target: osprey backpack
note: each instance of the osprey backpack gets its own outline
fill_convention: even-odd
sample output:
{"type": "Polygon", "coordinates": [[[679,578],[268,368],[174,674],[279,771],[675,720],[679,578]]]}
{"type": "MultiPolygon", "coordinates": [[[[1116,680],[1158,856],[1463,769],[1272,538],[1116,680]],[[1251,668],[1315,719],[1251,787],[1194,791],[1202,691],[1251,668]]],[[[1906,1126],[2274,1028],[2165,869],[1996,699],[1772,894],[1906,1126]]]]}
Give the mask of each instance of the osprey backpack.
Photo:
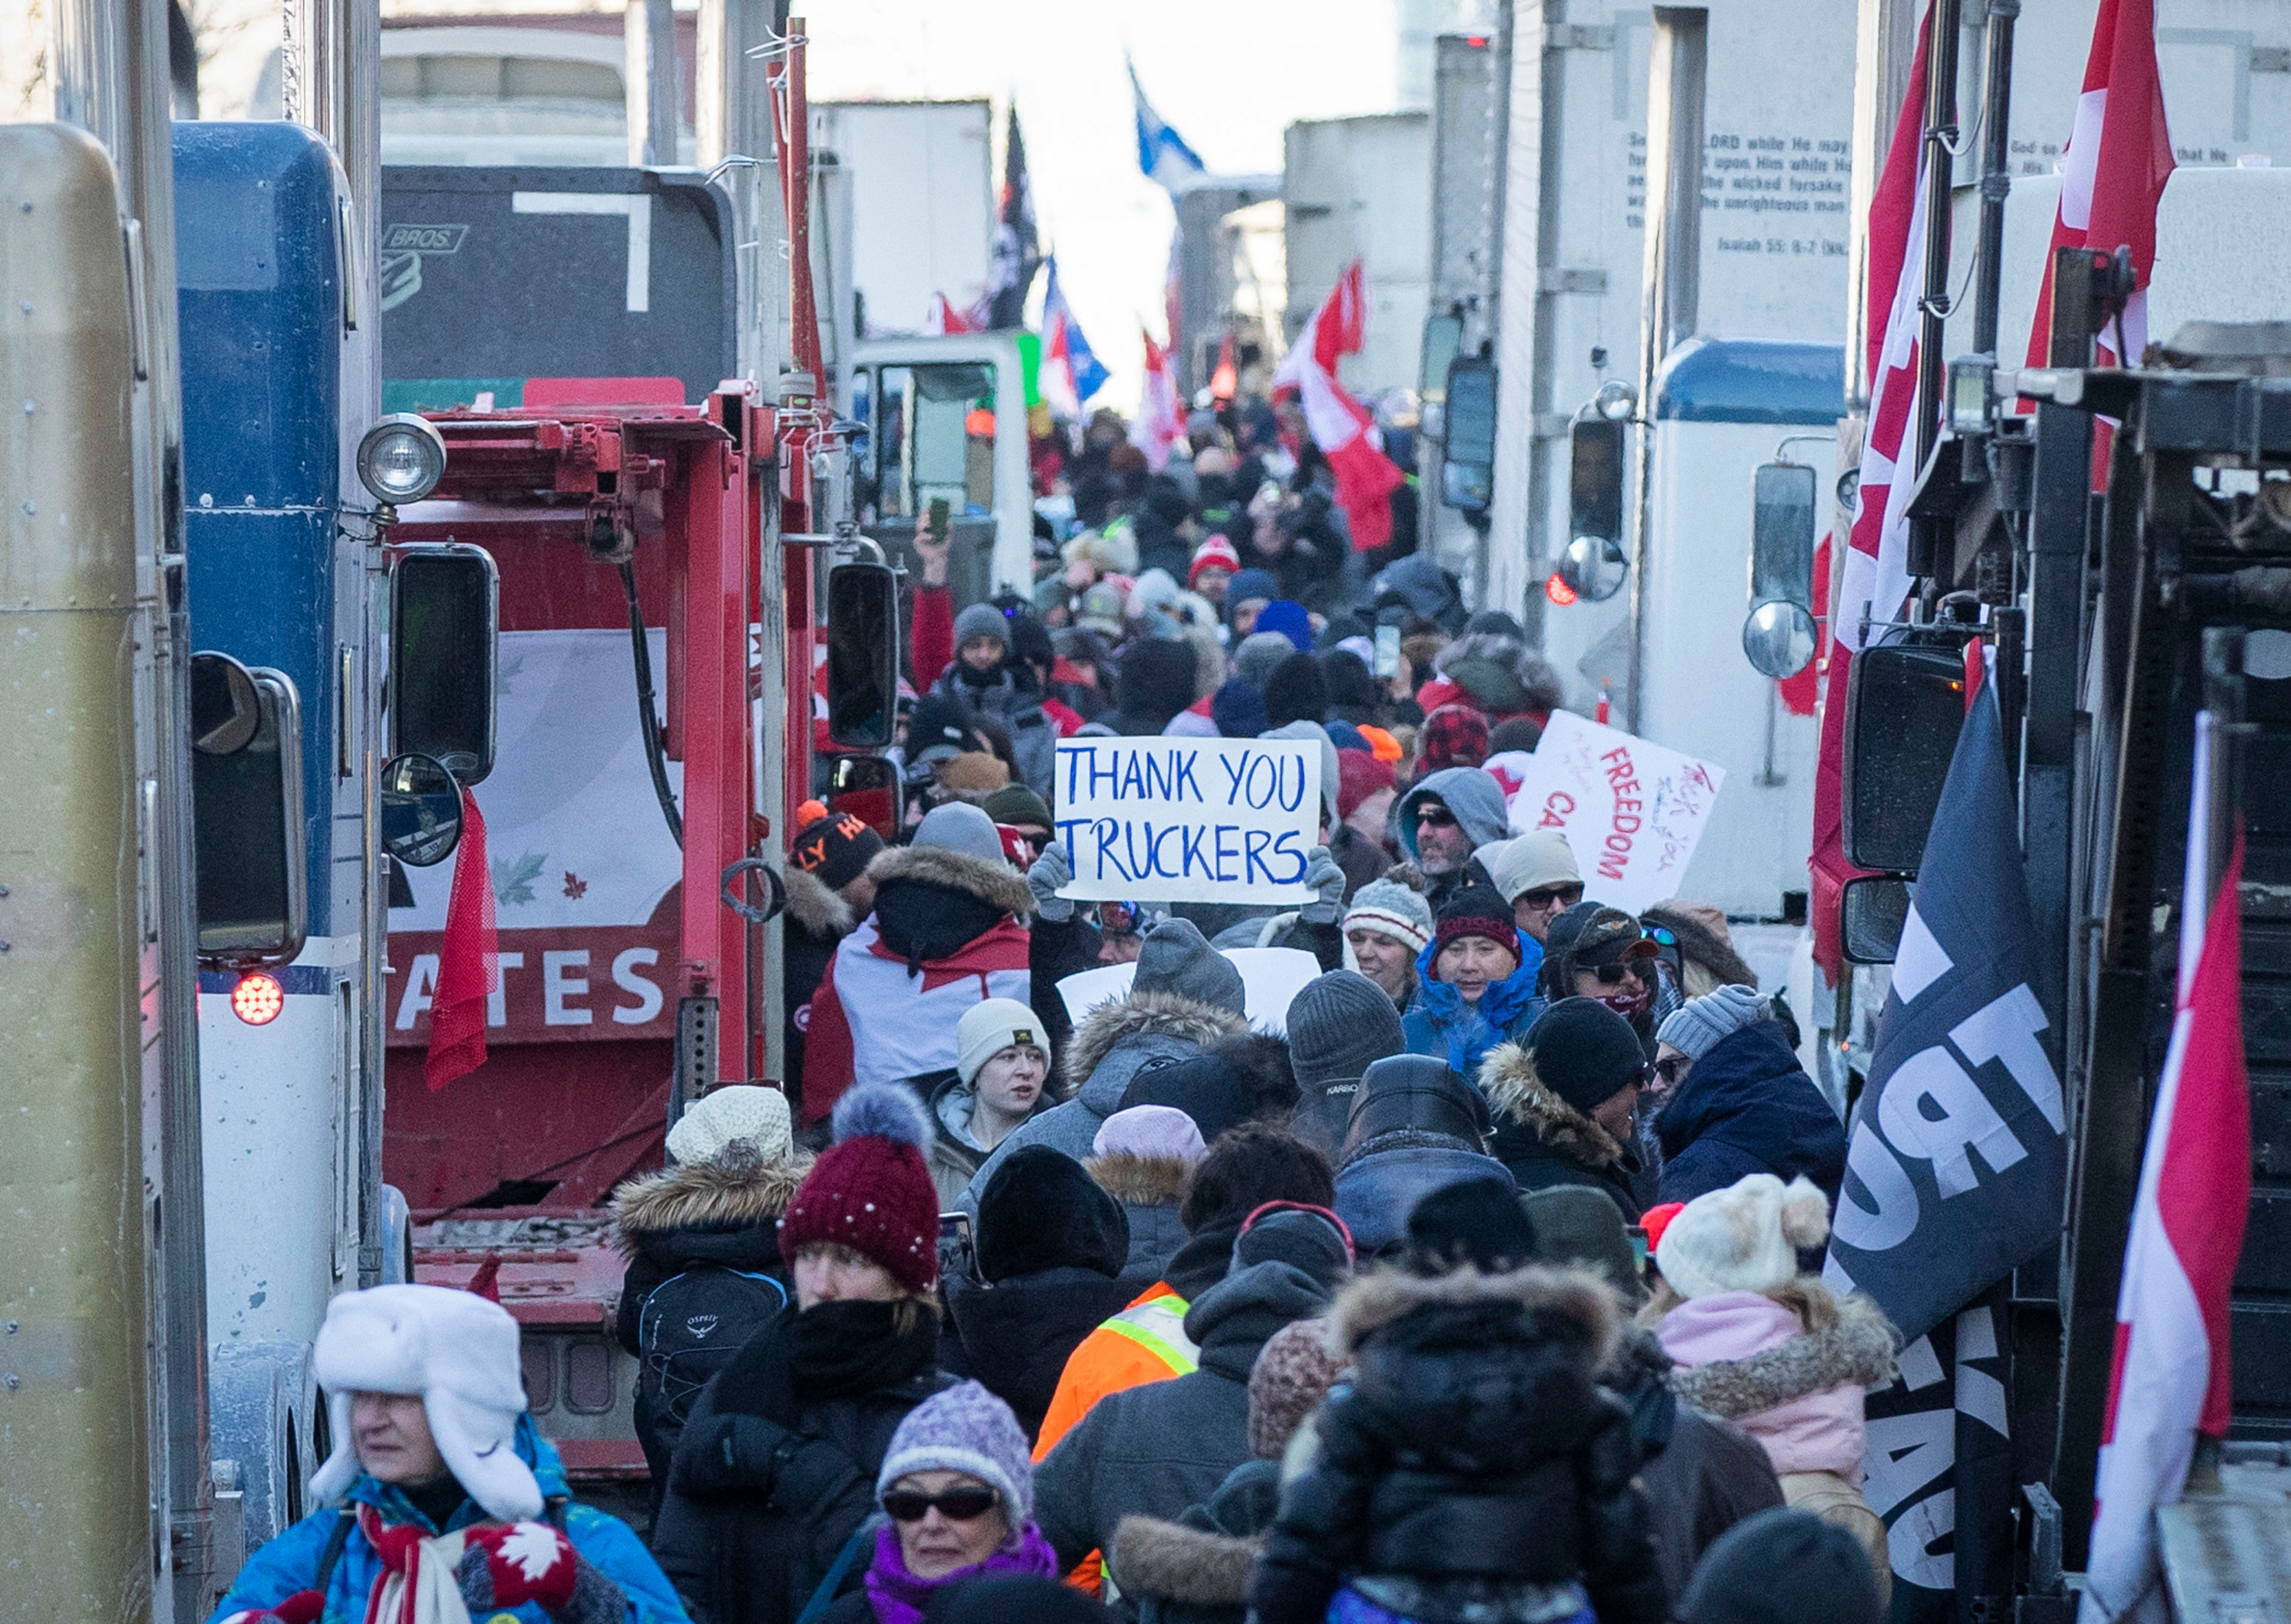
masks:
{"type": "Polygon", "coordinates": [[[753,1333],[784,1307],[789,1296],[782,1282],[771,1276],[701,1263],[663,1280],[646,1298],[640,1313],[638,1335],[641,1364],[639,1387],[664,1449],[673,1450],[700,1390],[753,1333]]]}

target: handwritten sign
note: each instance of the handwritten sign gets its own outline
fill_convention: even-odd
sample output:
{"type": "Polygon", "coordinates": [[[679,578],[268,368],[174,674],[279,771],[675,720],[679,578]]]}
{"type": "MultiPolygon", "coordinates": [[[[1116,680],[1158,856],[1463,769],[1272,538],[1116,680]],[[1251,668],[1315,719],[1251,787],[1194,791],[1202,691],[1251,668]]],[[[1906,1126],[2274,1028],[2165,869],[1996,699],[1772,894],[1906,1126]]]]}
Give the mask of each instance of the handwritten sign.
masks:
{"type": "Polygon", "coordinates": [[[1312,742],[1155,736],[1141,738],[1079,738],[1058,741],[1056,771],[1057,833],[1068,851],[1075,879],[1059,894],[1083,900],[1296,903],[1310,898],[1302,882],[1321,815],[1320,746],[1312,742]]]}
{"type": "Polygon", "coordinates": [[[1725,776],[1723,768],[1566,712],[1554,712],[1509,807],[1509,826],[1517,833],[1555,828],[1564,832],[1592,900],[1635,913],[1675,896],[1725,776]]]}
{"type": "MultiPolygon", "coordinates": [[[[1286,1014],[1294,996],[1322,972],[1313,954],[1289,948],[1227,949],[1222,952],[1240,972],[1244,981],[1245,1019],[1257,1030],[1281,1035],[1286,1033],[1286,1014]]],[[[1070,1020],[1078,1023],[1097,1004],[1127,996],[1135,976],[1135,961],[1077,972],[1057,982],[1070,1020]]]]}

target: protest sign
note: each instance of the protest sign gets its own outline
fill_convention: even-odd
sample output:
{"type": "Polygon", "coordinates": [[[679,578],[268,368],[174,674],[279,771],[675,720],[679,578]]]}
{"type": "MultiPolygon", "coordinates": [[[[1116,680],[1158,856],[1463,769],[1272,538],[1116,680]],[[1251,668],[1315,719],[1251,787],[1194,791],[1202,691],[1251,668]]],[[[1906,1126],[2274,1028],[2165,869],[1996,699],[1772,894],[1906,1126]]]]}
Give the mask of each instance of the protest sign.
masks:
{"type": "Polygon", "coordinates": [[[1057,837],[1065,844],[1074,878],[1058,894],[1082,900],[1301,903],[1313,895],[1302,882],[1321,815],[1321,747],[1313,742],[1153,736],[1138,738],[1080,737],[1058,741],[1056,771],[1057,837]]]}
{"type": "Polygon", "coordinates": [[[1509,807],[1509,825],[1515,834],[1556,828],[1565,834],[1592,899],[1635,914],[1676,895],[1725,775],[1723,768],[1566,712],[1553,712],[1509,807]]]}
{"type": "MultiPolygon", "coordinates": [[[[1286,1034],[1286,1013],[1296,993],[1322,972],[1313,954],[1290,948],[1223,949],[1223,954],[1242,974],[1244,990],[1244,1015],[1252,1027],[1277,1035],[1286,1034]]],[[[1070,1020],[1079,1023],[1093,1006],[1126,996],[1135,979],[1135,961],[1078,972],[1061,979],[1057,984],[1070,1020]]]]}

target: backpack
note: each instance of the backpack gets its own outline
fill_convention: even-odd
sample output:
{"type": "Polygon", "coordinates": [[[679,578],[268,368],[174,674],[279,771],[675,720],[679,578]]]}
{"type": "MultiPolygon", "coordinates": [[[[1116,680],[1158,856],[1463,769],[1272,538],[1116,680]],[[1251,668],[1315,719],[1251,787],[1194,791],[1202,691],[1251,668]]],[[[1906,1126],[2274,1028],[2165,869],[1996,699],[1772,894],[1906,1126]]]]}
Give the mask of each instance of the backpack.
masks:
{"type": "Polygon", "coordinates": [[[638,1385],[663,1447],[673,1451],[701,1388],[765,1322],[779,1313],[789,1299],[785,1287],[773,1276],[700,1263],[667,1278],[648,1294],[640,1311],[638,1336],[641,1366],[638,1385]]]}

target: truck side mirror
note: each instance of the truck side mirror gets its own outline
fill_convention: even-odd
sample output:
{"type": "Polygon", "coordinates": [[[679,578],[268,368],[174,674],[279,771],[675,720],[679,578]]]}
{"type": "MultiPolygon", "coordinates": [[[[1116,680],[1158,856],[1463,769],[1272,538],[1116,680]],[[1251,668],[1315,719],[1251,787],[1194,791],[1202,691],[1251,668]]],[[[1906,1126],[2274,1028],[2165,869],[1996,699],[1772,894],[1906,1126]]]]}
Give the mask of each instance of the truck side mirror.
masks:
{"type": "Polygon", "coordinates": [[[1850,962],[1864,964],[1891,963],[1895,960],[1912,899],[1909,883],[1897,876],[1863,876],[1846,882],[1841,894],[1841,946],[1843,957],[1850,962]]]}
{"type": "Polygon", "coordinates": [[[285,673],[258,667],[249,674],[258,707],[257,726],[236,752],[195,749],[192,760],[198,957],[236,965],[286,964],[297,958],[306,938],[308,917],[302,759],[297,689],[285,673]]]}
{"type": "Polygon", "coordinates": [[[1752,546],[1750,563],[1749,613],[1743,627],[1742,642],[1747,660],[1762,675],[1778,680],[1795,675],[1810,663],[1815,651],[1816,631],[1812,612],[1812,574],[1816,533],[1815,470],[1809,465],[1776,462],[1760,465],[1754,473],[1752,546]]]}
{"type": "Polygon", "coordinates": [[[1451,362],[1446,374],[1443,422],[1444,439],[1441,469],[1441,501],[1475,518],[1485,514],[1492,501],[1493,470],[1496,435],[1496,372],[1493,363],[1476,357],[1460,357],[1451,362]]]}
{"type": "Polygon", "coordinates": [[[393,861],[408,867],[428,867],[441,861],[456,848],[463,823],[461,789],[449,770],[431,757],[414,754],[395,757],[383,767],[379,790],[380,843],[393,861]]]}
{"type": "Polygon", "coordinates": [[[464,785],[484,782],[495,762],[499,578],[493,560],[483,548],[450,543],[407,550],[391,566],[391,634],[389,708],[391,756],[426,755],[444,766],[464,785]]]}
{"type": "Polygon", "coordinates": [[[848,755],[836,758],[828,802],[831,813],[851,815],[867,824],[888,842],[897,839],[904,813],[904,788],[899,772],[888,758],[871,755],[848,755]]]}
{"type": "Polygon", "coordinates": [[[1915,875],[1965,715],[1965,673],[1961,652],[1952,645],[1901,642],[1866,646],[1851,660],[1842,780],[1843,848],[1847,860],[1857,867],[1915,875]]]}
{"type": "Polygon", "coordinates": [[[1628,421],[1600,417],[1580,419],[1570,427],[1570,478],[1571,539],[1559,565],[1560,577],[1582,599],[1600,602],[1618,593],[1628,574],[1628,561],[1622,545],[1628,421]]]}
{"type": "Polygon", "coordinates": [[[201,754],[234,755],[252,742],[261,722],[260,697],[254,677],[245,665],[230,655],[212,651],[194,652],[191,659],[190,706],[192,750],[201,754]]]}
{"type": "Polygon", "coordinates": [[[886,565],[864,562],[838,565],[829,570],[827,597],[828,733],[834,743],[852,749],[880,749],[892,743],[897,695],[899,633],[896,576],[886,565]]]}

